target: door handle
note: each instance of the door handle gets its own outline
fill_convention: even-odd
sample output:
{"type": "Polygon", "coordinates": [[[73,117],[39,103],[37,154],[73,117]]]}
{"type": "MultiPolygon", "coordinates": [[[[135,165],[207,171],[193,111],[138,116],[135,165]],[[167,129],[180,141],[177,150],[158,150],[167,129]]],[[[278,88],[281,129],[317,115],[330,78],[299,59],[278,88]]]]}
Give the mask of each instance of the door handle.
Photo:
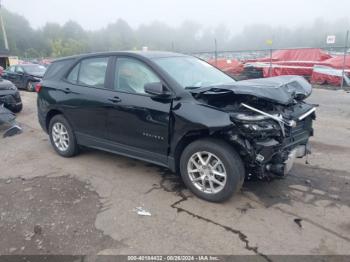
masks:
{"type": "Polygon", "coordinates": [[[63,92],[67,94],[72,93],[71,89],[69,88],[65,88],[63,92]]]}
{"type": "Polygon", "coordinates": [[[122,101],[121,100],[119,97],[116,96],[110,99],[107,99],[110,101],[114,103],[118,103],[122,101]]]}

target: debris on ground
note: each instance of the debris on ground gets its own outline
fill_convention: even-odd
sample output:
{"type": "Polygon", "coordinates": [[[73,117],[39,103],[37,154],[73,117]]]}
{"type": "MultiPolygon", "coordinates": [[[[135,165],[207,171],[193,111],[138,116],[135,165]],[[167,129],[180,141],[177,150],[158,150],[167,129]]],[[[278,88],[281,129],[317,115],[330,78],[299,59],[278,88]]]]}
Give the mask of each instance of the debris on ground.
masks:
{"type": "Polygon", "coordinates": [[[244,214],[250,209],[254,209],[254,208],[250,203],[246,203],[243,207],[238,207],[237,210],[238,210],[243,214],[244,214]]]}
{"type": "Polygon", "coordinates": [[[143,216],[151,216],[151,213],[143,208],[144,207],[136,207],[135,210],[138,215],[143,216]]]}
{"type": "Polygon", "coordinates": [[[34,228],[34,233],[37,235],[41,235],[42,233],[42,227],[39,225],[35,225],[34,228]]]}
{"type": "Polygon", "coordinates": [[[293,220],[295,221],[294,222],[301,228],[302,228],[302,223],[301,225],[302,219],[298,218],[297,218],[293,220]]]}
{"type": "Polygon", "coordinates": [[[30,241],[34,235],[34,233],[30,232],[25,232],[24,237],[25,235],[25,240],[28,241],[30,241]]]}

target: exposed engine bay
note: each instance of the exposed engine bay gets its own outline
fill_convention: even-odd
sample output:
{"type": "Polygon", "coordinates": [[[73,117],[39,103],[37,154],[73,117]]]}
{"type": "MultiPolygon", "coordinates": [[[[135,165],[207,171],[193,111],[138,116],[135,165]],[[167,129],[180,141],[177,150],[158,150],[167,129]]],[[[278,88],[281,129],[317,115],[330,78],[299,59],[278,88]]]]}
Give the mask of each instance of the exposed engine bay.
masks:
{"type": "Polygon", "coordinates": [[[233,124],[233,128],[228,131],[222,131],[220,135],[224,135],[238,149],[241,156],[244,160],[248,174],[256,176],[261,179],[266,178],[272,174],[283,176],[289,172],[293,165],[294,159],[306,156],[310,151],[308,140],[313,134],[312,122],[315,118],[316,106],[302,101],[311,94],[311,86],[303,77],[287,76],[267,79],[257,79],[237,82],[236,86],[221,86],[208,88],[204,90],[194,90],[193,96],[202,103],[228,113],[233,124]]]}

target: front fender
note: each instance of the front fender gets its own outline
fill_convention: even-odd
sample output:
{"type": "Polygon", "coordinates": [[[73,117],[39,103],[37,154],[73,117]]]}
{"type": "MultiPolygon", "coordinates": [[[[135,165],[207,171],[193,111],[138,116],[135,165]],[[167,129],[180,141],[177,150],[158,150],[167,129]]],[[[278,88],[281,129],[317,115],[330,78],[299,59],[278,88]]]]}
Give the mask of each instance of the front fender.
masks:
{"type": "Polygon", "coordinates": [[[191,101],[181,102],[174,103],[171,114],[172,123],[170,124],[172,125],[170,137],[171,137],[170,150],[170,156],[173,156],[176,147],[181,140],[189,134],[196,134],[194,133],[211,135],[216,132],[222,130],[228,129],[233,127],[233,123],[230,119],[230,117],[228,113],[219,110],[205,105],[199,104],[191,101]]]}

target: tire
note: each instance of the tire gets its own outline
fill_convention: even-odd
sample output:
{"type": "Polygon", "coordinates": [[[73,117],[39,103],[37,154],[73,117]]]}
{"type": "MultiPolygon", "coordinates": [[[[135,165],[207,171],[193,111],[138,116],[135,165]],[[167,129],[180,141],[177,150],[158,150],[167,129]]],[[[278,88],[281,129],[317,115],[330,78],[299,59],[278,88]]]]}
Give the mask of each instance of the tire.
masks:
{"type": "Polygon", "coordinates": [[[26,90],[30,92],[34,92],[35,90],[33,83],[34,84],[32,81],[28,81],[26,85],[26,90]]]}
{"type": "Polygon", "coordinates": [[[63,115],[56,115],[50,120],[49,129],[49,133],[50,141],[56,152],[63,157],[72,157],[78,154],[78,148],[79,150],[74,132],[71,126],[68,122],[63,115]]]}
{"type": "Polygon", "coordinates": [[[10,108],[10,109],[13,113],[17,113],[21,112],[23,108],[23,104],[19,104],[21,105],[16,105],[10,108]]]}
{"type": "Polygon", "coordinates": [[[188,145],[183,152],[180,159],[180,168],[181,176],[186,186],[197,196],[202,199],[212,202],[222,202],[228,199],[235,193],[240,190],[244,182],[245,172],[244,166],[240,156],[238,154],[231,146],[222,140],[208,138],[210,139],[200,139],[188,145]],[[198,154],[201,154],[203,160],[207,161],[206,155],[211,154],[210,165],[198,165],[199,161],[198,154]],[[201,170],[201,173],[193,171],[194,170],[201,170]],[[203,184],[210,189],[206,190],[203,184]],[[193,161],[197,163],[197,165],[193,165],[193,161]],[[227,174],[225,179],[223,173],[227,174]],[[222,175],[218,176],[218,171],[222,175]],[[205,180],[199,178],[205,177],[205,180]],[[200,181],[192,181],[198,179],[200,181]],[[217,184],[218,181],[222,184],[217,184]]]}

